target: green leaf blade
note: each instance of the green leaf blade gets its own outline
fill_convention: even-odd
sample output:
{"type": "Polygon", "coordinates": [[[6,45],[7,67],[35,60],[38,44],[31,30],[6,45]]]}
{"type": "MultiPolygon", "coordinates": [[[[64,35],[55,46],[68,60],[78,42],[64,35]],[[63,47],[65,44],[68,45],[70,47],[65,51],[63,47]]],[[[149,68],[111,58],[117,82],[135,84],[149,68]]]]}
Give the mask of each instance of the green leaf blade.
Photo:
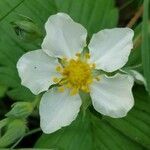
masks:
{"type": "Polygon", "coordinates": [[[149,10],[150,5],[150,1],[148,0],[144,0],[144,9],[143,18],[142,33],[142,61],[144,74],[147,82],[147,89],[150,95],[150,31],[149,33],[150,28],[149,25],[150,27],[149,18],[149,14],[150,8],[149,10]]]}

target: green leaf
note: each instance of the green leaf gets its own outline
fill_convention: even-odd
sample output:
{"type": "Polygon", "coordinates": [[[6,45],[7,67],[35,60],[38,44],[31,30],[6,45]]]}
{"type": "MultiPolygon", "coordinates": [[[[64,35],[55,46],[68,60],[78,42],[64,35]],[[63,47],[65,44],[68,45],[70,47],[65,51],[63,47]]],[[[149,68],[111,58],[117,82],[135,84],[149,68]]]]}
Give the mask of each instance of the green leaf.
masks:
{"type": "Polygon", "coordinates": [[[19,85],[19,81],[20,81],[18,77],[18,75],[15,68],[7,67],[0,67],[0,81],[2,84],[13,88],[13,87],[17,87],[15,86],[19,85]]]}
{"type": "Polygon", "coordinates": [[[107,28],[111,28],[117,25],[118,17],[118,9],[114,7],[115,3],[114,0],[106,0],[108,1],[102,0],[62,0],[56,0],[56,4],[58,12],[59,11],[65,12],[68,14],[76,21],[82,24],[87,30],[89,35],[91,36],[92,34],[97,32],[102,29],[107,28]]]}
{"type": "Polygon", "coordinates": [[[92,144],[91,141],[90,130],[88,130],[90,123],[89,125],[89,120],[87,119],[82,120],[82,116],[75,121],[75,123],[70,126],[59,131],[55,133],[50,135],[46,135],[42,136],[42,137],[36,146],[36,147],[41,148],[51,148],[66,149],[70,150],[70,149],[74,150],[75,149],[84,149],[87,144],[87,150],[91,150],[92,149],[91,144],[92,144]]]}
{"type": "Polygon", "coordinates": [[[150,5],[150,1],[148,0],[144,0],[144,10],[143,17],[142,32],[142,61],[144,74],[147,82],[147,87],[150,95],[150,34],[149,29],[150,31],[149,25],[150,27],[149,18],[149,14],[150,8],[149,10],[150,5]]]}
{"type": "MultiPolygon", "coordinates": [[[[53,148],[54,149],[41,148],[22,148],[20,149],[20,148],[16,150],[57,150],[59,149],[55,149],[53,148]]],[[[5,150],[11,150],[9,149],[2,149],[5,150]]]]}
{"type": "Polygon", "coordinates": [[[100,118],[99,115],[87,112],[85,118],[83,118],[81,113],[77,120],[72,123],[71,126],[66,127],[54,133],[48,135],[44,134],[41,137],[36,143],[35,147],[46,148],[56,148],[66,150],[92,150],[90,149],[105,150],[111,149],[118,150],[137,150],[150,149],[150,117],[149,119],[150,111],[149,112],[150,104],[150,100],[147,93],[145,92],[144,88],[140,87],[136,87],[134,90],[135,102],[136,102],[134,107],[125,118],[119,119],[115,119],[107,117],[100,118]],[[140,106],[141,102],[144,103],[144,108],[140,106]]]}
{"type": "Polygon", "coordinates": [[[127,62],[126,66],[132,68],[130,67],[134,68],[137,68],[138,66],[142,66],[141,49],[141,42],[142,34],[141,32],[142,28],[142,24],[140,23],[134,30],[134,40],[133,38],[134,47],[131,51],[128,62],[127,62]]]}
{"type": "Polygon", "coordinates": [[[5,94],[7,90],[7,86],[6,86],[0,84],[0,98],[4,97],[5,94]]]}
{"type": "Polygon", "coordinates": [[[8,91],[7,90],[7,94],[11,99],[21,101],[21,100],[28,101],[32,101],[36,98],[35,97],[31,92],[30,90],[20,85],[16,86],[18,87],[12,89],[8,91]]]}
{"type": "Polygon", "coordinates": [[[148,94],[144,91],[142,87],[138,87],[134,93],[135,99],[135,106],[133,110],[131,110],[131,111],[127,117],[124,118],[126,119],[114,119],[108,118],[107,121],[115,128],[124,134],[131,139],[140,144],[144,146],[145,148],[150,149],[150,126],[149,128],[150,122],[149,115],[150,111],[148,111],[150,106],[150,100],[148,94]],[[144,106],[144,109],[142,105],[141,104],[140,106],[141,102],[144,106]]]}
{"type": "Polygon", "coordinates": [[[133,150],[134,149],[139,149],[141,148],[136,145],[134,145],[134,141],[133,143],[130,139],[124,138],[126,137],[112,127],[105,121],[95,117],[91,114],[87,114],[87,115],[84,119],[80,117],[70,126],[62,129],[53,134],[47,135],[44,134],[39,140],[35,146],[35,147],[46,148],[56,148],[66,150],[84,150],[99,149],[97,150],[113,149],[118,150],[123,149],[127,149],[128,145],[130,144],[133,150]],[[125,148],[120,148],[123,147],[125,148]]]}
{"type": "Polygon", "coordinates": [[[33,0],[29,2],[30,1],[24,0],[6,0],[4,1],[0,1],[0,32],[1,30],[0,38],[0,83],[7,87],[8,87],[9,91],[7,93],[9,96],[15,100],[33,100],[34,96],[28,89],[22,86],[18,75],[16,67],[16,63],[18,60],[26,51],[33,50],[40,48],[40,44],[39,41],[31,42],[28,43],[19,39],[15,33],[11,24],[11,22],[16,22],[21,17],[18,15],[22,15],[30,17],[39,27],[40,29],[44,31],[44,24],[49,16],[55,13],[56,11],[56,7],[53,1],[54,0],[33,0]]]}

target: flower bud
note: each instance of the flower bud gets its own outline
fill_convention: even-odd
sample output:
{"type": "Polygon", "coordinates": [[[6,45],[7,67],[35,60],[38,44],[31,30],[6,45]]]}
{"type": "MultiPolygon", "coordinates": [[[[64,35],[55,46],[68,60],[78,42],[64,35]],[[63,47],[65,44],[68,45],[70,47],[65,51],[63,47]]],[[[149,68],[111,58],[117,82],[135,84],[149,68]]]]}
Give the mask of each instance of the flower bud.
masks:
{"type": "Polygon", "coordinates": [[[7,117],[14,118],[25,118],[29,116],[32,112],[33,111],[33,107],[32,103],[28,102],[19,102],[15,103],[11,106],[13,107],[6,115],[7,117]]]}
{"type": "Polygon", "coordinates": [[[5,126],[6,126],[8,122],[8,118],[6,118],[0,121],[0,130],[5,126]]]}
{"type": "Polygon", "coordinates": [[[30,19],[26,19],[18,21],[17,21],[10,23],[12,24],[14,29],[16,33],[19,37],[21,39],[25,41],[29,41],[27,42],[33,41],[43,36],[42,35],[42,34],[40,30],[36,24],[30,19]]]}
{"type": "Polygon", "coordinates": [[[13,143],[24,135],[26,131],[26,124],[25,120],[19,119],[9,119],[8,123],[7,121],[7,126],[5,123],[5,130],[3,134],[0,138],[0,148],[3,148],[8,146],[13,143]]]}

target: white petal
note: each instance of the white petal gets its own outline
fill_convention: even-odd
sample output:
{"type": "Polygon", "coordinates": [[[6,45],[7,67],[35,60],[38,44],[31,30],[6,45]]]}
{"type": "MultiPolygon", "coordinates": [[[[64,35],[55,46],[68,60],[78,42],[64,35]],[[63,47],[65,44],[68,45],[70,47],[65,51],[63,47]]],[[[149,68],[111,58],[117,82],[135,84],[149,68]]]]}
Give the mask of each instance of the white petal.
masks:
{"type": "Polygon", "coordinates": [[[43,91],[44,91],[48,90],[49,86],[53,83],[53,77],[58,76],[57,72],[55,70],[57,69],[55,69],[58,64],[57,60],[53,58],[52,58],[46,54],[41,50],[36,50],[27,53],[22,56],[17,63],[17,67],[19,75],[20,76],[22,85],[26,86],[28,88],[36,95],[43,91]]]}
{"type": "Polygon", "coordinates": [[[40,121],[41,129],[42,129],[44,133],[50,133],[54,132],[62,127],[69,125],[77,116],[80,109],[81,104],[81,100],[79,96],[80,95],[70,96],[68,89],[63,92],[59,92],[55,89],[57,88],[54,88],[44,94],[41,100],[39,109],[40,115],[40,121]]]}
{"type": "Polygon", "coordinates": [[[87,32],[85,28],[81,25],[80,24],[73,21],[67,14],[63,13],[58,13],[55,15],[50,16],[48,20],[45,25],[46,32],[46,36],[42,44],[42,47],[47,54],[54,57],[66,57],[70,58],[74,57],[77,52],[81,52],[84,47],[86,46],[86,42],[87,32]]]}
{"type": "Polygon", "coordinates": [[[116,74],[116,75],[112,77],[108,77],[104,75],[102,76],[101,77],[100,81],[98,82],[93,83],[93,85],[91,85],[91,92],[92,102],[95,109],[96,110],[102,114],[108,116],[115,118],[117,118],[124,117],[133,106],[134,105],[134,101],[132,93],[133,79],[131,76],[126,75],[116,74]]]}
{"type": "Polygon", "coordinates": [[[94,62],[95,62],[97,69],[101,69],[107,72],[112,72],[124,66],[128,60],[128,57],[132,48],[133,48],[133,44],[132,40],[134,33],[132,29],[128,28],[115,28],[113,29],[106,29],[94,34],[89,45],[89,49],[91,54],[91,61],[94,62]]]}
{"type": "Polygon", "coordinates": [[[132,76],[133,77],[135,82],[138,84],[144,85],[147,89],[147,84],[145,79],[143,75],[139,72],[135,70],[130,69],[132,70],[128,69],[125,70],[124,68],[124,70],[122,69],[119,70],[122,71],[122,72],[132,76]]]}
{"type": "Polygon", "coordinates": [[[139,72],[135,70],[129,70],[129,72],[128,73],[132,75],[135,80],[135,82],[139,83],[137,84],[141,84],[145,85],[146,88],[147,83],[146,85],[146,81],[143,75],[139,72]]]}

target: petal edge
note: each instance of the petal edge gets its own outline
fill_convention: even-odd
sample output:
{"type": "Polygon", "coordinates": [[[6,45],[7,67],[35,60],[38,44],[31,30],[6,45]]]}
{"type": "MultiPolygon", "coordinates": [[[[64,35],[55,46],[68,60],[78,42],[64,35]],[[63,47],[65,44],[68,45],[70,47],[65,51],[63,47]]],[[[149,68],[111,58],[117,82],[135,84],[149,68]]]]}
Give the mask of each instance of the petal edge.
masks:
{"type": "Polygon", "coordinates": [[[115,118],[120,118],[126,116],[129,110],[133,107],[134,103],[134,97],[133,99],[132,89],[134,81],[132,77],[127,75],[116,74],[116,75],[112,77],[108,77],[104,75],[102,77],[100,81],[98,82],[93,83],[93,84],[91,87],[91,92],[92,102],[95,109],[97,111],[104,115],[109,116],[115,118]]]}
{"type": "Polygon", "coordinates": [[[68,91],[67,90],[63,92],[62,93],[57,91],[55,87],[44,94],[41,100],[39,109],[40,115],[40,125],[44,133],[51,133],[56,131],[65,126],[69,125],[77,116],[80,109],[81,104],[81,100],[79,96],[80,95],[70,96],[68,91]]]}
{"type": "Polygon", "coordinates": [[[101,69],[107,72],[112,72],[117,70],[124,66],[128,60],[129,55],[132,48],[133,48],[133,44],[132,39],[134,35],[134,33],[132,29],[125,27],[127,28],[121,28],[105,29],[93,35],[89,45],[89,49],[91,54],[91,61],[95,63],[97,68],[97,69],[101,69]]]}
{"type": "Polygon", "coordinates": [[[55,68],[58,64],[57,60],[54,58],[52,58],[50,57],[41,50],[34,50],[36,51],[31,51],[26,53],[18,60],[17,64],[17,68],[19,75],[21,79],[21,84],[25,86],[31,90],[33,94],[37,95],[41,92],[48,90],[49,87],[52,83],[53,85],[53,79],[52,81],[53,76],[58,76],[58,74],[55,70],[55,68]]]}
{"type": "Polygon", "coordinates": [[[81,52],[86,45],[86,41],[87,33],[86,29],[80,24],[73,21],[73,19],[68,15],[64,13],[57,13],[57,14],[50,16],[48,20],[45,25],[46,33],[46,35],[43,41],[42,45],[42,49],[49,55],[53,57],[59,57],[59,58],[63,57],[67,57],[69,58],[74,57],[77,52],[81,52]]]}

